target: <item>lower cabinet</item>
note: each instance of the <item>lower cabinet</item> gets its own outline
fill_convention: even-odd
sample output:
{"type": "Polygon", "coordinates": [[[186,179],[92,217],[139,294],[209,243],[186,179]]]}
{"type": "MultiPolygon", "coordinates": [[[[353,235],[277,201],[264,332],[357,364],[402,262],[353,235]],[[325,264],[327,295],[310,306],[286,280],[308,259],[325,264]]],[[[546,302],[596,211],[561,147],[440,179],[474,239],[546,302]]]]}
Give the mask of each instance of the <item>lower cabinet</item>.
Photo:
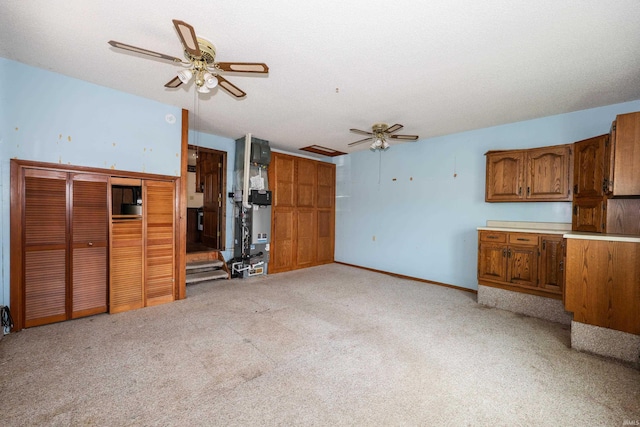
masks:
{"type": "Polygon", "coordinates": [[[543,235],[535,233],[522,233],[481,230],[479,234],[478,273],[478,282],[484,285],[561,299],[563,286],[563,240],[562,235],[543,235]]]}

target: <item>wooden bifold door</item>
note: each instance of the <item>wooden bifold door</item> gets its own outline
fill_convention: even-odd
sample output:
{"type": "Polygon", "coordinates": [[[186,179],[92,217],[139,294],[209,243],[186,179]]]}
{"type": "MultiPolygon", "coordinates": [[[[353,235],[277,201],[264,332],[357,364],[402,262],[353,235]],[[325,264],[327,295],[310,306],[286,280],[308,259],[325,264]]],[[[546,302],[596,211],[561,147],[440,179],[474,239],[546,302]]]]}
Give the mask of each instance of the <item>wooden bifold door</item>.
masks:
{"type": "Polygon", "coordinates": [[[24,226],[22,230],[22,253],[24,320],[27,327],[106,312],[107,308],[108,213],[108,177],[95,175],[36,169],[23,169],[22,186],[24,193],[22,212],[24,226]]]}

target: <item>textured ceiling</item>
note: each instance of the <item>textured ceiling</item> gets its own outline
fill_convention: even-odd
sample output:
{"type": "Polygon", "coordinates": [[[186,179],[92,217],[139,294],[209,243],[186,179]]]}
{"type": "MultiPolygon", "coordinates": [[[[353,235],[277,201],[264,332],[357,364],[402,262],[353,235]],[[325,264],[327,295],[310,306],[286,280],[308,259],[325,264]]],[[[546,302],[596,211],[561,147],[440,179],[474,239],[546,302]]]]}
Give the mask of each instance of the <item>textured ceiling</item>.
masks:
{"type": "Polygon", "coordinates": [[[278,148],[292,151],[315,143],[347,152],[369,148],[366,143],[350,149],[347,144],[362,138],[348,129],[369,130],[374,122],[399,123],[406,125],[399,133],[420,135],[420,139],[627,101],[640,99],[640,1],[474,0],[389,1],[191,0],[88,1],[84,0],[2,0],[0,22],[0,56],[196,112],[191,125],[203,131],[235,139],[249,132],[278,148]],[[217,49],[217,62],[266,62],[271,69],[267,77],[225,73],[224,77],[248,93],[240,101],[217,89],[195,101],[193,85],[168,90],[162,86],[174,76],[181,66],[109,47],[107,41],[114,40],[182,58],[182,49],[171,19],[183,20],[194,26],[197,34],[212,41],[217,49]]]}

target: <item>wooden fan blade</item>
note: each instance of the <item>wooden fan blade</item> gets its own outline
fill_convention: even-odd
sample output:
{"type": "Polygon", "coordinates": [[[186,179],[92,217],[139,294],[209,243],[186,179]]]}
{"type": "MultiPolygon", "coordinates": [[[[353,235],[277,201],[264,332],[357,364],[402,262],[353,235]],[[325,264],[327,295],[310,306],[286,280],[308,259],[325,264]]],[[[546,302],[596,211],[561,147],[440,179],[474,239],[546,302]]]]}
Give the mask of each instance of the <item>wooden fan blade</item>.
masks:
{"type": "Polygon", "coordinates": [[[112,40],[107,43],[113,47],[117,48],[147,55],[152,56],[157,58],[179,63],[184,62],[179,58],[178,58],[160,53],[137,47],[112,40]]]}
{"type": "Polygon", "coordinates": [[[392,133],[397,131],[403,128],[403,125],[399,124],[395,124],[391,126],[384,132],[388,133],[392,133]]]}
{"type": "Polygon", "coordinates": [[[220,62],[215,64],[216,68],[224,71],[235,72],[260,73],[268,73],[269,69],[267,65],[263,63],[238,63],[224,62],[220,62]]]}
{"type": "Polygon", "coordinates": [[[174,25],[177,31],[184,48],[189,54],[195,57],[201,57],[201,52],[197,40],[194,28],[189,24],[183,21],[177,20],[173,20],[174,25]]]}
{"type": "Polygon", "coordinates": [[[219,75],[214,76],[217,78],[220,87],[232,95],[237,98],[241,98],[247,95],[246,94],[246,93],[219,75]]]}
{"type": "Polygon", "coordinates": [[[420,137],[416,135],[390,135],[390,138],[394,139],[403,140],[411,140],[413,141],[418,139],[420,137]]]}
{"type": "Polygon", "coordinates": [[[354,142],[348,144],[349,147],[363,143],[369,141],[371,141],[371,137],[367,138],[354,142]]]}
{"type": "Polygon", "coordinates": [[[351,132],[364,135],[373,135],[373,133],[371,132],[364,131],[357,129],[352,129],[354,128],[350,129],[351,132]]]}
{"type": "Polygon", "coordinates": [[[177,76],[175,77],[164,85],[164,87],[171,88],[175,88],[179,87],[182,83],[182,82],[177,76]]]}

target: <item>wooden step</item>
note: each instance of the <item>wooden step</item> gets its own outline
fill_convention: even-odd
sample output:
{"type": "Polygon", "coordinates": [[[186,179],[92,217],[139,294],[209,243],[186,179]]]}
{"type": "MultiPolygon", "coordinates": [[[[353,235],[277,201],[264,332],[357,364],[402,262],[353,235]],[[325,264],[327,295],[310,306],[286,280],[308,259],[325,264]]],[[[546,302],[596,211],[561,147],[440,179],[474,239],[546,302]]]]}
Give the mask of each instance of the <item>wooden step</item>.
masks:
{"type": "Polygon", "coordinates": [[[211,269],[223,267],[224,263],[222,260],[217,259],[213,260],[207,260],[190,262],[186,264],[186,269],[188,273],[191,270],[209,268],[211,269]]]}
{"type": "Polygon", "coordinates": [[[228,279],[228,273],[220,268],[215,270],[188,274],[186,276],[186,284],[190,284],[219,279],[228,279]]]}

